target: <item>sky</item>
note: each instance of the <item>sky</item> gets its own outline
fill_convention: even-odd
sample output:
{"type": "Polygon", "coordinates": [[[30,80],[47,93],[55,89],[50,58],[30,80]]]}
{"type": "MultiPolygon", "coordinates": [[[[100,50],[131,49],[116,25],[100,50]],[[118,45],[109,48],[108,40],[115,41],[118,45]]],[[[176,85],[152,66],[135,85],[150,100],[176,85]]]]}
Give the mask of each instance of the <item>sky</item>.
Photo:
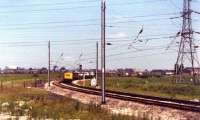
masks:
{"type": "MultiPolygon", "coordinates": [[[[0,42],[0,67],[10,66],[31,67],[35,68],[40,67],[47,67],[48,63],[48,41],[51,40],[51,66],[57,65],[58,67],[64,66],[71,69],[78,67],[78,64],[82,64],[84,68],[95,68],[96,52],[96,41],[100,44],[101,32],[100,24],[101,12],[101,0],[33,0],[5,0],[0,2],[0,33],[1,37],[0,42]]],[[[181,28],[182,22],[181,14],[182,8],[182,0],[110,0],[106,0],[106,41],[113,45],[106,46],[106,69],[126,68],[147,69],[173,69],[176,60],[178,47],[176,43],[181,38],[173,38],[181,28]],[[135,41],[136,37],[141,29],[143,29],[143,31],[135,41]]],[[[200,14],[192,13],[194,30],[200,32],[199,23],[200,14]]],[[[200,0],[192,0],[192,10],[199,11],[200,0]]],[[[196,44],[198,44],[199,35],[194,35],[196,44]]]]}

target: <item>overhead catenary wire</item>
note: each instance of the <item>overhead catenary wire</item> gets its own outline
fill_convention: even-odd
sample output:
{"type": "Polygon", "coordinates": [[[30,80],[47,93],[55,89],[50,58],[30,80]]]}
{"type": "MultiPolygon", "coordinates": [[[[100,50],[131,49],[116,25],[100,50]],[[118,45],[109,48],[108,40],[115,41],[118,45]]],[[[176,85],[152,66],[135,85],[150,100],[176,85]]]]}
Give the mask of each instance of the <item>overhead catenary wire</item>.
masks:
{"type": "MultiPolygon", "coordinates": [[[[99,38],[79,38],[79,39],[57,40],[52,40],[51,43],[54,44],[58,44],[58,43],[60,44],[68,42],[68,45],[73,44],[84,44],[82,43],[78,43],[82,41],[84,42],[85,40],[86,44],[89,44],[88,41],[93,41],[95,42],[99,40],[99,38]]],[[[0,42],[0,45],[22,45],[29,44],[27,45],[39,44],[46,45],[46,42],[48,41],[43,40],[45,41],[38,40],[36,41],[16,41],[4,42],[0,42]]],[[[173,33],[168,33],[170,34],[161,34],[153,35],[141,36],[144,37],[140,40],[145,40],[143,41],[150,40],[163,39],[172,37],[174,36],[169,36],[173,33]]],[[[109,37],[107,38],[108,42],[116,43],[117,42],[121,42],[125,41],[130,42],[132,41],[132,38],[128,37],[109,37]]],[[[91,44],[93,44],[92,42],[91,44]]]]}
{"type": "MultiPolygon", "coordinates": [[[[150,48],[141,49],[128,51],[124,52],[117,53],[113,54],[109,54],[106,56],[107,58],[120,56],[123,55],[131,54],[136,53],[147,51],[162,50],[167,51],[165,49],[166,45],[161,45],[163,46],[154,46],[150,48]]],[[[90,58],[85,58],[81,59],[82,61],[89,60],[94,60],[97,58],[93,57],[88,57],[90,58]]],[[[175,45],[174,47],[176,47],[175,45]]]]}
{"type": "MultiPolygon", "coordinates": [[[[144,43],[145,45],[149,42],[153,40],[158,40],[163,39],[161,40],[167,39],[171,39],[175,37],[176,36],[162,36],[160,37],[146,38],[141,38],[138,40],[134,42],[137,43],[144,43]]],[[[114,41],[114,43],[117,42],[123,43],[121,42],[127,42],[122,44],[121,44],[117,46],[111,47],[111,49],[112,51],[119,48],[124,47],[124,46],[128,48],[128,47],[133,41],[129,39],[130,40],[126,40],[114,41]]],[[[133,47],[135,46],[133,45],[132,45],[133,47]]],[[[111,42],[113,41],[108,41],[111,42]]],[[[133,49],[135,49],[134,47],[133,49]]]]}

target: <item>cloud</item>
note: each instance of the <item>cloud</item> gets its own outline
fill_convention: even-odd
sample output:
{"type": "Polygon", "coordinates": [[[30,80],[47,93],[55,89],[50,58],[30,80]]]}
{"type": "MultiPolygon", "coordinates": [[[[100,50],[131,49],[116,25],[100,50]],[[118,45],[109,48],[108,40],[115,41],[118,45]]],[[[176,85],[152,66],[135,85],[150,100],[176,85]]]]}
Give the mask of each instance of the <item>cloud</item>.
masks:
{"type": "Polygon", "coordinates": [[[122,38],[127,37],[129,36],[125,33],[123,32],[119,32],[115,34],[111,34],[109,37],[118,38],[122,38]]]}
{"type": "Polygon", "coordinates": [[[71,56],[66,56],[62,58],[64,59],[62,60],[67,61],[74,61],[74,58],[71,56]]]}

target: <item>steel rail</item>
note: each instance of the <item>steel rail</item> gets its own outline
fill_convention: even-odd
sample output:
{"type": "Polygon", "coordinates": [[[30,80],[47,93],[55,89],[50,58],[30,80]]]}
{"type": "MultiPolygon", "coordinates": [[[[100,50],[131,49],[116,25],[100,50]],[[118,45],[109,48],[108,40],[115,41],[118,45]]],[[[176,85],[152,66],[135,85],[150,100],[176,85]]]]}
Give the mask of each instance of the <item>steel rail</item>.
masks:
{"type": "MultiPolygon", "coordinates": [[[[179,100],[166,98],[150,96],[134,94],[130,93],[120,92],[108,90],[106,90],[106,97],[108,97],[123,100],[128,101],[132,101],[141,103],[150,105],[154,105],[166,107],[182,110],[190,111],[195,112],[200,112],[200,102],[196,102],[183,100],[179,100]]],[[[71,83],[64,83],[66,84],[59,82],[53,82],[53,85],[60,87],[64,89],[68,89],[79,92],[95,95],[101,96],[101,90],[99,89],[92,88],[75,85],[71,83]]]]}
{"type": "MultiPolygon", "coordinates": [[[[106,92],[109,92],[117,94],[121,94],[129,96],[138,97],[146,98],[147,99],[151,99],[165,101],[172,102],[176,102],[180,104],[187,104],[200,106],[200,102],[199,102],[184,100],[169,98],[160,97],[145,95],[131,93],[116,91],[110,90],[106,90],[106,92]]],[[[70,85],[74,86],[87,89],[95,90],[100,91],[100,89],[98,89],[87,87],[80,86],[73,84],[70,85]]]]}

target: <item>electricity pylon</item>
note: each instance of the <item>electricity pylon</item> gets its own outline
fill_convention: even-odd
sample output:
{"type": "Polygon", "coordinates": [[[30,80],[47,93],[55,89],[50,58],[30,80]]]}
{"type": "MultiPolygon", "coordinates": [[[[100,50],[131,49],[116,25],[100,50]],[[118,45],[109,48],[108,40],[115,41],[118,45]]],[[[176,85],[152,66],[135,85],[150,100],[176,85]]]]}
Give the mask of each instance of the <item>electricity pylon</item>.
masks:
{"type": "Polygon", "coordinates": [[[180,43],[179,44],[179,49],[177,59],[175,66],[176,81],[177,83],[182,82],[183,82],[183,73],[184,67],[186,63],[190,63],[191,64],[192,74],[192,79],[194,84],[196,84],[196,78],[195,69],[195,65],[194,61],[196,52],[195,51],[195,47],[194,43],[193,34],[194,33],[192,27],[192,19],[191,15],[193,11],[191,9],[191,1],[193,0],[183,0],[183,9],[182,16],[183,20],[182,21],[182,29],[180,33],[181,39],[180,43]]]}

